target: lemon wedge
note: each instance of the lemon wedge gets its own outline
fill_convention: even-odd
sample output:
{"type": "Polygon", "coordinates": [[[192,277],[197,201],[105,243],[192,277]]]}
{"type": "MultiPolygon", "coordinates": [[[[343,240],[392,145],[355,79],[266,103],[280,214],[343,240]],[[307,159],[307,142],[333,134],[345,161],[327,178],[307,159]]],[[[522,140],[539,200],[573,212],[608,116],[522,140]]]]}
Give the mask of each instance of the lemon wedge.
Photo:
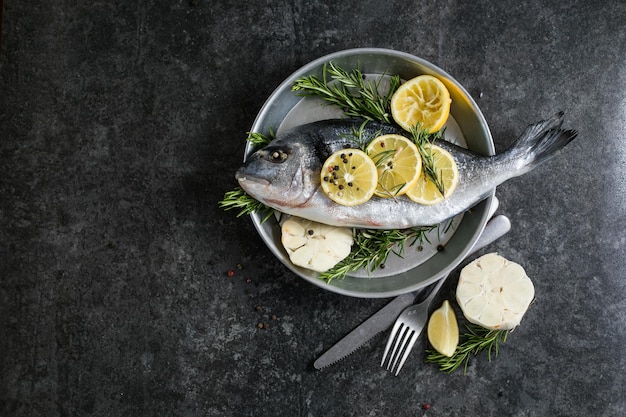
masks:
{"type": "Polygon", "coordinates": [[[454,354],[459,342],[459,330],[455,314],[448,300],[445,300],[440,308],[439,308],[432,313],[428,324],[427,331],[428,339],[430,343],[436,351],[445,356],[450,357],[454,354]]]}
{"type": "Polygon", "coordinates": [[[374,193],[377,196],[385,198],[393,197],[405,194],[417,181],[421,173],[422,161],[417,146],[410,140],[403,136],[395,134],[388,134],[376,138],[369,143],[366,149],[366,152],[376,165],[378,174],[378,184],[374,193]]]}
{"type": "Polygon", "coordinates": [[[391,101],[391,111],[393,119],[404,129],[408,131],[420,124],[426,130],[430,133],[434,133],[442,128],[448,119],[450,112],[451,100],[449,92],[441,80],[436,77],[429,75],[420,75],[402,84],[393,95],[391,101]]]}

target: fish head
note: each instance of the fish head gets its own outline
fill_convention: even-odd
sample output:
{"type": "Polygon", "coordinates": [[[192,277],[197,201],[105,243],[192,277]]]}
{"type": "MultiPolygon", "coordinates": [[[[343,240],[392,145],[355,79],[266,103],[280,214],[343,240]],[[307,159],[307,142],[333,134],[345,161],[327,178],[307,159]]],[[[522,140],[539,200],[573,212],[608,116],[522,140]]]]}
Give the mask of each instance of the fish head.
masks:
{"type": "Polygon", "coordinates": [[[253,153],[236,173],[236,178],[241,186],[250,196],[271,207],[279,209],[283,207],[296,207],[304,205],[312,196],[320,185],[319,175],[321,164],[306,144],[297,142],[279,141],[274,141],[264,148],[253,153]]]}

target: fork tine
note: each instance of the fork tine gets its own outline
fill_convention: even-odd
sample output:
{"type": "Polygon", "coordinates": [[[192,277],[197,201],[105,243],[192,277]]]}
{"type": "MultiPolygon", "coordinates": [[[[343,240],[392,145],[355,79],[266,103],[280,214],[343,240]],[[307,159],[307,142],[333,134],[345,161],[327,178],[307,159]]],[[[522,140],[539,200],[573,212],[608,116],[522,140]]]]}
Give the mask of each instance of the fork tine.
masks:
{"type": "Polygon", "coordinates": [[[384,351],[382,359],[380,366],[383,366],[388,353],[394,339],[395,338],[398,331],[402,324],[401,322],[397,321],[396,321],[392,329],[391,333],[389,337],[386,345],[384,351]]]}
{"type": "Polygon", "coordinates": [[[394,369],[404,349],[409,338],[411,332],[411,328],[403,322],[403,326],[394,346],[393,351],[388,364],[387,369],[391,371],[394,369]]]}
{"type": "Polygon", "coordinates": [[[397,368],[396,367],[395,375],[397,376],[399,372],[403,366],[411,351],[419,335],[415,330],[412,334],[410,339],[407,345],[402,358],[397,368]]]}

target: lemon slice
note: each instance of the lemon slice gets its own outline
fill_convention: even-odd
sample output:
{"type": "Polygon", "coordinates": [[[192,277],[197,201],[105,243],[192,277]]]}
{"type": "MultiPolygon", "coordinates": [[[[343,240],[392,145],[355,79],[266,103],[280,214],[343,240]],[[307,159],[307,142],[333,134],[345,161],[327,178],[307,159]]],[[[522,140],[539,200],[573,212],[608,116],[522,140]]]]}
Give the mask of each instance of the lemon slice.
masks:
{"type": "Polygon", "coordinates": [[[346,206],[353,206],[361,204],[369,200],[373,195],[377,185],[378,175],[375,163],[372,160],[366,153],[358,149],[343,149],[332,154],[325,162],[321,171],[321,185],[324,192],[330,199],[339,204],[346,206]]]}
{"type": "Polygon", "coordinates": [[[420,75],[402,84],[393,95],[391,101],[391,111],[393,119],[404,129],[409,131],[420,123],[422,127],[430,133],[436,132],[443,127],[449,117],[451,100],[449,92],[441,80],[431,75],[420,75]]]}
{"type": "Polygon", "coordinates": [[[459,180],[458,169],[453,157],[448,151],[438,146],[430,144],[423,145],[424,152],[423,156],[425,160],[430,159],[435,170],[436,175],[443,186],[444,194],[442,194],[437,186],[428,175],[424,174],[420,177],[414,186],[407,191],[406,195],[412,200],[418,203],[426,205],[433,205],[442,202],[452,194],[458,185],[459,180]]]}
{"type": "Polygon", "coordinates": [[[428,339],[430,343],[436,351],[445,356],[449,357],[453,355],[458,345],[459,339],[459,330],[454,311],[451,306],[448,300],[445,300],[440,308],[433,312],[429,320],[427,331],[428,339]]]}
{"type": "Polygon", "coordinates": [[[366,147],[366,152],[376,165],[378,173],[378,185],[375,190],[374,194],[380,197],[386,198],[393,197],[405,194],[417,181],[421,174],[422,161],[418,149],[415,144],[404,136],[392,134],[377,137],[366,147]]]}

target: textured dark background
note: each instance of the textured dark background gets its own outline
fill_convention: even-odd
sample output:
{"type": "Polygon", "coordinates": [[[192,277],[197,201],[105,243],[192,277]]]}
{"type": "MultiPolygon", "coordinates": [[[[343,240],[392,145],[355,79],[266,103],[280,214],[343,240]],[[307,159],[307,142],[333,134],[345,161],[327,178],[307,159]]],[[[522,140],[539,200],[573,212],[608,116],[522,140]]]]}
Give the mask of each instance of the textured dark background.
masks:
{"type": "MultiPolygon", "coordinates": [[[[621,1],[360,1],[142,1],[8,0],[4,3],[0,63],[0,416],[414,416],[418,415],[519,416],[618,416],[626,414],[625,376],[626,310],[626,179],[626,4],[621,1]],[[277,263],[248,220],[218,209],[217,200],[236,185],[233,176],[242,156],[246,133],[267,96],[291,73],[314,58],[342,49],[369,46],[390,48],[418,55],[445,69],[472,93],[489,123],[498,152],[504,150],[528,124],[560,110],[566,111],[568,126],[578,129],[581,135],[558,159],[498,188],[500,212],[511,218],[513,231],[488,249],[521,263],[535,283],[537,300],[492,364],[484,355],[471,362],[467,374],[446,375],[423,363],[423,339],[397,378],[378,366],[387,334],[380,335],[343,362],[322,371],[312,370],[312,360],[389,300],[345,298],[308,284],[277,263]]],[[[439,296],[453,298],[452,283],[439,296]]]]}

